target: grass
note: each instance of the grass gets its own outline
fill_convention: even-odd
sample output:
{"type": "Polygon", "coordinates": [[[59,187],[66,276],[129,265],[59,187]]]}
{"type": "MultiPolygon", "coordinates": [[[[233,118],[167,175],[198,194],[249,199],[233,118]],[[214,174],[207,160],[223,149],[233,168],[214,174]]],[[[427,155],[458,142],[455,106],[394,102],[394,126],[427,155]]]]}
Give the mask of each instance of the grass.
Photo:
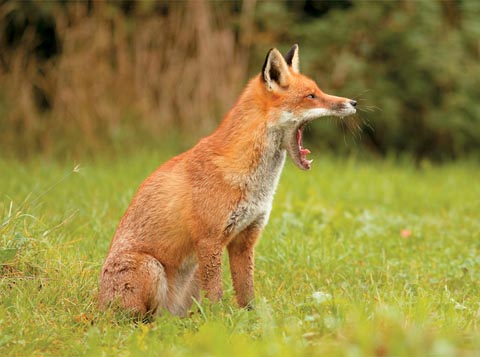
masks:
{"type": "Polygon", "coordinates": [[[462,162],[433,167],[426,162],[418,168],[408,162],[396,164],[386,161],[371,162],[328,158],[317,159],[310,172],[301,172],[288,163],[275,198],[273,213],[256,250],[256,310],[249,312],[236,307],[225,258],[224,280],[225,296],[221,303],[213,305],[204,299],[191,317],[183,319],[167,316],[158,317],[153,323],[136,325],[110,312],[98,312],[95,305],[98,275],[116,225],[139,184],[167,155],[139,154],[132,157],[81,165],[41,162],[22,164],[11,161],[0,161],[0,355],[196,355],[262,356],[365,355],[468,356],[480,353],[480,193],[478,164],[462,162]]]}

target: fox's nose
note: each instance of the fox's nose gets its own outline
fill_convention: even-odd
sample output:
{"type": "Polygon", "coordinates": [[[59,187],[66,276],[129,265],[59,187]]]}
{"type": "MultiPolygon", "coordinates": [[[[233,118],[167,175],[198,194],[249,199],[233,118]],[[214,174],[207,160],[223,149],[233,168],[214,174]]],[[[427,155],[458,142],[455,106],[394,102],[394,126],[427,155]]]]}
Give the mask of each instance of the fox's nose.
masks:
{"type": "Polygon", "coordinates": [[[358,102],[354,100],[350,100],[349,103],[354,107],[356,107],[357,103],[358,102]]]}

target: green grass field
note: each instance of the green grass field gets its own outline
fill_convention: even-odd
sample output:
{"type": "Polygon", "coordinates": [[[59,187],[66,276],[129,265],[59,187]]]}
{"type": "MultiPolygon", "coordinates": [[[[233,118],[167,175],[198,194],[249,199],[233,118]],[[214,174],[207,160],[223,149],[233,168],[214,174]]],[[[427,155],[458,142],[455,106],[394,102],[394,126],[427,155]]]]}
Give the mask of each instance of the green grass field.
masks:
{"type": "Polygon", "coordinates": [[[183,319],[163,315],[150,324],[136,324],[110,312],[101,312],[96,309],[97,282],[101,266],[116,226],[139,184],[166,156],[151,154],[139,154],[122,160],[99,160],[94,164],[20,163],[0,161],[0,355],[135,355],[305,356],[324,355],[467,356],[480,354],[480,166],[470,161],[436,167],[426,163],[417,168],[409,163],[371,162],[317,157],[310,173],[299,171],[289,162],[281,179],[270,221],[256,249],[256,310],[248,312],[236,307],[227,262],[224,258],[224,300],[215,306],[204,300],[190,317],[183,319]]]}

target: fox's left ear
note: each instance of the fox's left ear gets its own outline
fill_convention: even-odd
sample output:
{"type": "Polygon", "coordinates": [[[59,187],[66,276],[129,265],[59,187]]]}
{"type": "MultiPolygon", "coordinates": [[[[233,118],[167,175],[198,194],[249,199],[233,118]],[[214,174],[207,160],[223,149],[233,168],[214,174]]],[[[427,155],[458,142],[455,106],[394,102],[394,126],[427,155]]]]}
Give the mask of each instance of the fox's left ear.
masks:
{"type": "Polygon", "coordinates": [[[285,88],[289,86],[290,76],[288,66],[284,58],[280,52],[276,49],[272,47],[268,53],[264,64],[262,70],[262,78],[265,83],[268,90],[273,91],[280,90],[285,88]]]}
{"type": "Polygon", "coordinates": [[[299,48],[298,44],[294,44],[285,56],[284,56],[286,63],[290,66],[294,73],[299,73],[299,56],[298,52],[299,48]]]}

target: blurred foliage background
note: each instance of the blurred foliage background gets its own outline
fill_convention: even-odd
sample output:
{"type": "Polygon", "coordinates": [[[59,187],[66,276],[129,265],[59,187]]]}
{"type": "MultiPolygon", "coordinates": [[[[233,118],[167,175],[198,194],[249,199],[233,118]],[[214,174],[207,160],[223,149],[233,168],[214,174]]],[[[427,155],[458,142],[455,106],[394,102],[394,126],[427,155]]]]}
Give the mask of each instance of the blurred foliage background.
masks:
{"type": "Polygon", "coordinates": [[[440,161],[479,154],[480,136],[480,2],[472,0],[454,1],[316,1],[310,0],[260,1],[252,0],[220,2],[191,1],[10,1],[0,0],[0,155],[25,158],[40,154],[49,157],[85,157],[171,142],[183,149],[213,130],[239,94],[249,77],[259,72],[268,49],[274,46],[285,52],[294,43],[299,43],[302,72],[315,79],[325,92],[358,99],[359,115],[339,121],[328,120],[315,123],[309,132],[310,145],[339,153],[364,151],[381,156],[410,155],[420,160],[425,158],[440,161]]]}

